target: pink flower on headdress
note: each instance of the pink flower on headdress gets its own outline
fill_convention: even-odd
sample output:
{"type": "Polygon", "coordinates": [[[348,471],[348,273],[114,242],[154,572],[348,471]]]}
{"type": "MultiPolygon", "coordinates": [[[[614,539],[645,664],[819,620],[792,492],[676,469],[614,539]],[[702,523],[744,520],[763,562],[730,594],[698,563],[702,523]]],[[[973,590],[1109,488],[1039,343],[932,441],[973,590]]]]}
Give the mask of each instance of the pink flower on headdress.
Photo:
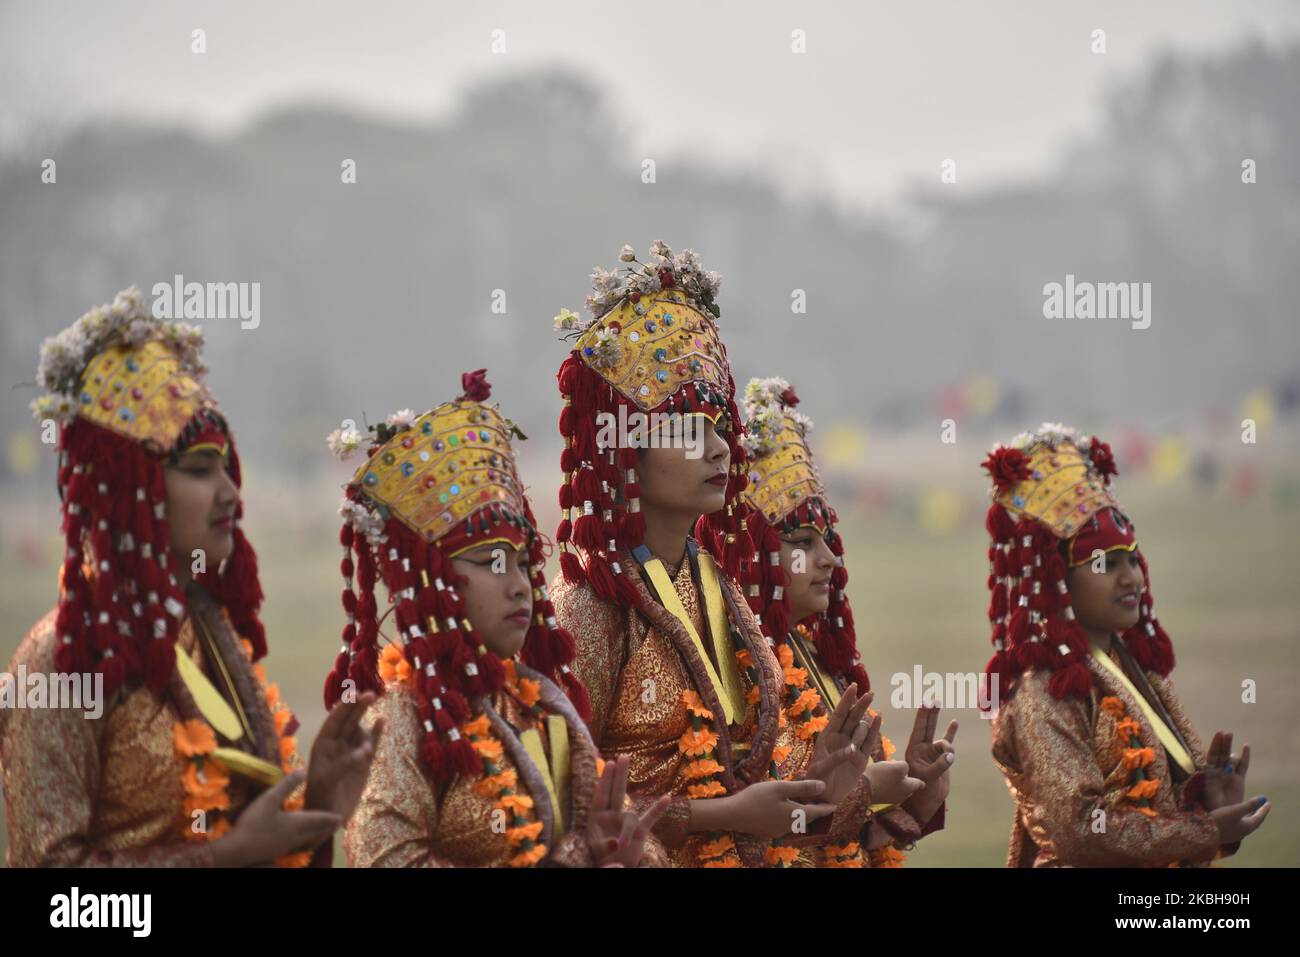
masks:
{"type": "Polygon", "coordinates": [[[1019,482],[1030,477],[1029,458],[1021,449],[999,446],[991,451],[982,465],[989,473],[998,492],[1004,492],[1019,482]]]}
{"type": "Polygon", "coordinates": [[[1105,483],[1109,484],[1111,477],[1119,473],[1109,444],[1103,442],[1093,435],[1089,451],[1089,457],[1093,466],[1102,477],[1105,483]]]}
{"type": "Polygon", "coordinates": [[[463,397],[469,400],[479,402],[487,400],[491,394],[491,387],[486,378],[486,369],[480,369],[475,371],[462,374],[462,387],[464,391],[463,397]]]}

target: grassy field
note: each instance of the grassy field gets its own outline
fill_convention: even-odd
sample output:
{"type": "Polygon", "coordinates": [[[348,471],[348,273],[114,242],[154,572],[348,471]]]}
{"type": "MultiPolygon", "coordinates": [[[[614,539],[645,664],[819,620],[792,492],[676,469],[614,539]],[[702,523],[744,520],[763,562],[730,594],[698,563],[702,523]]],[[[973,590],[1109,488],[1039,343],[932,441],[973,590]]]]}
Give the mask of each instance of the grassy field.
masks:
{"type": "MultiPolygon", "coordinates": [[[[1249,502],[1125,486],[1125,505],[1136,521],[1152,570],[1157,613],[1173,639],[1180,663],[1173,676],[1195,725],[1206,740],[1217,728],[1235,731],[1237,744],[1250,743],[1254,754],[1248,792],[1266,794],[1275,806],[1267,823],[1229,866],[1300,864],[1300,829],[1297,825],[1300,776],[1289,764],[1296,753],[1300,705],[1300,593],[1297,589],[1296,560],[1300,555],[1300,512],[1260,495],[1249,502]],[[1241,703],[1241,686],[1249,678],[1258,684],[1258,704],[1241,703]]],[[[886,707],[890,676],[920,664],[925,671],[978,671],[987,659],[985,533],[971,521],[949,534],[925,534],[901,515],[849,515],[843,525],[850,558],[850,587],[861,646],[885,713],[885,731],[901,745],[911,726],[910,715],[886,707]]],[[[305,524],[263,503],[255,514],[281,516],[249,529],[262,558],[266,621],[271,651],[266,667],[302,720],[301,740],[310,741],[324,716],[319,696],[323,676],[337,648],[341,619],[334,526],[305,524]]],[[[946,831],[926,840],[909,858],[914,866],[1003,866],[1013,804],[989,755],[989,725],[972,710],[957,713],[961,727],[946,831]]],[[[0,640],[0,658],[6,663],[28,627],[54,603],[57,540],[40,546],[47,559],[34,561],[8,548],[0,556],[0,602],[8,625],[0,640]]]]}

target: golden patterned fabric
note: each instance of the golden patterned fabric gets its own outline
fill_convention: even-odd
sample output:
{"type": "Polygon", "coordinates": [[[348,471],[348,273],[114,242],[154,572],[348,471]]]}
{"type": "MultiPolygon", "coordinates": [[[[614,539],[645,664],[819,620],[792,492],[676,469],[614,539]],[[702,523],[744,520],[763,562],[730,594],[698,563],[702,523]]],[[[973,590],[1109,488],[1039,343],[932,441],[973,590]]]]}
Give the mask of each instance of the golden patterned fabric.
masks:
{"type": "MultiPolygon", "coordinates": [[[[179,677],[175,675],[166,695],[159,697],[142,687],[126,690],[106,704],[100,719],[86,719],[80,710],[65,708],[0,710],[0,762],[3,766],[9,840],[6,858],[9,866],[213,866],[212,849],[205,843],[187,843],[184,838],[184,761],[174,752],[173,727],[179,721],[199,716],[179,677]]],[[[245,655],[238,649],[223,612],[194,585],[190,590],[191,613],[204,614],[257,738],[256,753],[279,764],[279,749],[270,712],[245,655]]],[[[12,675],[24,664],[27,674],[54,672],[56,610],[50,611],[27,635],[8,666],[12,675]]],[[[190,618],[185,619],[178,638],[177,654],[187,654],[211,675],[190,618]]],[[[233,815],[254,796],[258,789],[232,774],[228,790],[233,815]]]]}
{"type": "MultiPolygon", "coordinates": [[[[1004,699],[993,725],[993,754],[1016,805],[1007,866],[1159,866],[1207,863],[1219,852],[1218,831],[1209,814],[1200,809],[1184,810],[1184,782],[1173,781],[1165,752],[1140,706],[1107,670],[1089,658],[1095,684],[1088,698],[1055,699],[1048,689],[1048,674],[1038,669],[1025,673],[1008,700],[1004,699]],[[1132,771],[1125,765],[1115,717],[1099,705],[1106,696],[1117,696],[1140,727],[1141,746],[1154,749],[1155,761],[1146,770],[1160,785],[1152,801],[1156,815],[1150,817],[1138,812],[1124,794],[1131,784],[1132,771]]],[[[1204,765],[1203,750],[1169,682],[1153,672],[1144,672],[1200,768],[1204,765]]],[[[1113,650],[1112,660],[1122,661],[1113,650]]]]}
{"type": "MultiPolygon", "coordinates": [[[[419,749],[424,739],[415,696],[405,684],[393,682],[363,720],[368,727],[382,715],[385,726],[361,801],[345,829],[344,847],[350,867],[504,867],[514,853],[503,829],[492,827],[495,798],[476,792],[477,780],[459,776],[436,790],[420,766],[419,749]]],[[[568,831],[558,840],[548,843],[547,865],[590,866],[592,861],[585,839],[586,817],[594,790],[597,753],[585,728],[559,688],[537,673],[518,665],[520,672],[542,683],[541,705],[546,713],[563,715],[569,725],[571,802],[564,816],[568,831]]],[[[518,773],[518,789],[532,796],[541,819],[550,823],[549,798],[535,766],[527,759],[516,737],[501,733],[502,725],[493,724],[505,747],[498,766],[518,773]]],[[[523,706],[504,690],[489,696],[492,711],[516,730],[535,726],[523,706]]],[[[647,846],[647,865],[663,866],[662,850],[647,846]]],[[[549,760],[551,752],[544,721],[536,724],[549,760]]]]}
{"type": "MultiPolygon", "coordinates": [[[[691,866],[697,862],[697,844],[706,836],[686,834],[690,808],[681,771],[687,760],[678,748],[678,739],[691,726],[681,698],[685,690],[695,690],[715,715],[723,714],[684,626],[650,598],[631,555],[623,551],[618,560],[645,599],[644,614],[601,600],[585,584],[576,586],[559,577],[550,586],[558,620],[578,639],[578,652],[573,669],[587,687],[592,703],[591,732],[605,756],[629,755],[628,793],[638,805],[646,805],[663,793],[678,796],[655,831],[669,851],[674,866],[691,866]]],[[[724,577],[723,586],[730,598],[729,613],[753,654],[760,677],[763,720],[756,704],[749,702],[742,720],[726,729],[715,725],[720,740],[715,753],[726,770],[721,781],[730,791],[767,778],[773,748],[794,738],[788,728],[777,728],[777,711],[783,690],[781,669],[736,585],[724,577]]],[[[673,578],[674,587],[698,633],[704,634],[703,613],[688,561],[684,559],[673,578]]],[[[743,862],[755,867],[762,861],[763,846],[745,835],[735,835],[743,862]]],[[[743,670],[740,679],[748,697],[751,686],[743,670]]]]}

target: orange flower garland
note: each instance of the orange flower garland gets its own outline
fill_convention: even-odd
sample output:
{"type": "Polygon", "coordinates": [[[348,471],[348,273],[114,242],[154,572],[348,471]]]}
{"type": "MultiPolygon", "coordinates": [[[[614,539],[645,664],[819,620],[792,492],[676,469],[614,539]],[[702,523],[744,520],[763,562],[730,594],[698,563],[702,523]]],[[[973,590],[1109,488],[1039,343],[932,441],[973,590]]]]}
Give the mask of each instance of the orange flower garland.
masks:
{"type": "Polygon", "coordinates": [[[1155,817],[1158,813],[1152,805],[1152,800],[1159,789],[1159,780],[1149,775],[1148,768],[1155,760],[1154,748],[1142,746],[1139,723],[1129,715],[1123,702],[1118,696],[1106,696],[1100,702],[1102,709],[1117,719],[1116,728],[1117,737],[1122,747],[1122,760],[1126,768],[1132,772],[1132,786],[1124,793],[1133,803],[1134,809],[1148,817],[1155,817]]]}
{"type": "Polygon", "coordinates": [[[861,868],[865,866],[859,842],[854,841],[839,845],[827,845],[822,848],[820,866],[830,868],[861,868]]]}
{"type": "Polygon", "coordinates": [[[409,685],[411,677],[411,667],[401,647],[395,643],[387,643],[383,648],[380,657],[378,668],[381,680],[386,684],[396,683],[409,685]]]}
{"type": "Polygon", "coordinates": [[[793,651],[785,644],[781,644],[777,649],[788,697],[791,701],[785,712],[789,719],[796,722],[795,733],[801,740],[808,741],[827,726],[829,719],[828,715],[816,715],[815,711],[822,703],[821,696],[814,688],[807,686],[808,674],[806,670],[794,666],[793,651]]]}
{"type": "MultiPolygon", "coordinates": [[[[748,698],[750,703],[757,703],[760,699],[760,679],[751,653],[743,644],[737,632],[733,631],[732,636],[738,662],[745,670],[751,686],[748,698]]],[[[792,866],[798,857],[798,849],[781,845],[778,839],[773,839],[765,851],[765,862],[770,866],[784,869],[792,866]]],[[[789,755],[790,746],[786,745],[774,746],[768,769],[769,778],[775,780],[781,779],[779,767],[789,755]]],[[[786,725],[786,714],[783,708],[777,714],[779,728],[786,725]]],[[[790,671],[786,670],[787,682],[790,671]]]]}
{"type": "Polygon", "coordinates": [[[230,808],[230,800],[226,788],[230,782],[227,772],[211,755],[218,743],[212,728],[200,719],[189,719],[173,725],[173,742],[175,751],[184,761],[181,781],[186,797],[184,803],[185,817],[181,824],[182,831],[187,841],[198,842],[214,840],[230,830],[230,822],[218,813],[230,808]],[[197,831],[193,825],[199,822],[201,826],[197,831]],[[201,815],[196,821],[196,813],[201,815]]]}
{"type": "MultiPolygon", "coordinates": [[[[200,718],[174,723],[173,734],[174,751],[184,760],[182,783],[185,793],[185,818],[181,824],[186,841],[196,842],[216,840],[231,830],[232,825],[229,817],[219,813],[230,809],[228,770],[211,754],[217,746],[215,731],[200,718]],[[195,812],[203,812],[205,826],[197,831],[193,828],[195,812]]],[[[296,740],[288,732],[295,724],[292,713],[281,699],[277,685],[267,683],[263,665],[252,662],[253,645],[244,638],[240,643],[270,710],[279,740],[279,755],[282,769],[287,775],[302,764],[296,749],[296,740]]],[[[304,867],[310,863],[312,852],[305,851],[280,856],[275,865],[283,867],[304,867]]],[[[284,810],[300,810],[304,805],[304,787],[284,800],[284,810]]]]}
{"type": "MultiPolygon", "coordinates": [[[[717,777],[724,769],[713,752],[719,737],[709,724],[714,714],[705,707],[698,693],[688,689],[682,693],[681,699],[690,719],[691,727],[680,736],[678,743],[678,750],[689,759],[683,770],[683,777],[694,783],[687,784],[687,797],[694,799],[718,797],[726,794],[726,788],[717,777]]],[[[714,831],[707,840],[698,847],[698,856],[704,868],[732,868],[742,866],[732,835],[714,831]]]]}
{"type": "MultiPolygon", "coordinates": [[[[518,791],[518,771],[503,766],[504,745],[492,734],[488,716],[482,712],[478,717],[461,725],[460,732],[465,735],[483,762],[483,777],[472,785],[475,793],[494,802],[493,809],[506,815],[509,825],[504,832],[512,850],[507,864],[512,867],[533,867],[547,856],[548,847],[537,841],[543,828],[542,821],[532,819],[534,804],[532,797],[518,791]]],[[[520,677],[513,658],[502,661],[505,677],[505,690],[519,702],[535,721],[541,716],[541,682],[520,677]]],[[[400,646],[391,642],[382,649],[379,662],[380,677],[386,683],[410,683],[411,669],[400,646]]],[[[597,774],[603,773],[604,761],[597,760],[597,774]]]]}
{"type": "MultiPolygon", "coordinates": [[[[543,828],[541,820],[533,820],[534,803],[531,797],[517,790],[518,776],[516,771],[502,766],[504,747],[492,734],[487,713],[480,713],[478,717],[462,725],[460,729],[482,760],[484,776],[472,786],[476,794],[494,801],[493,809],[506,815],[508,823],[505,833],[512,850],[507,864],[512,867],[531,867],[544,859],[548,851],[547,846],[537,841],[543,828]]],[[[514,668],[508,668],[508,681],[514,676],[514,668]]]]}
{"type": "Polygon", "coordinates": [[[906,860],[906,855],[892,846],[887,845],[880,848],[867,851],[867,857],[871,868],[901,868],[906,860]]]}
{"type": "MultiPolygon", "coordinates": [[[[808,673],[806,669],[795,667],[793,653],[789,646],[783,642],[777,649],[789,703],[783,713],[796,722],[795,733],[801,740],[810,741],[828,725],[830,716],[813,713],[823,702],[820,694],[808,684],[808,673]]],[[[817,856],[818,866],[836,868],[852,868],[865,866],[859,843],[855,841],[840,845],[827,845],[820,848],[817,856]]],[[[811,641],[806,626],[800,625],[796,627],[805,639],[811,641]]]]}
{"type": "MultiPolygon", "coordinates": [[[[282,771],[288,775],[303,764],[297,750],[296,739],[290,732],[298,725],[291,711],[282,699],[277,684],[268,683],[264,668],[261,664],[252,662],[253,648],[249,641],[241,638],[240,645],[248,659],[271,712],[275,731],[279,739],[278,750],[282,771]]],[[[284,855],[276,859],[276,865],[282,867],[307,867],[312,859],[312,851],[303,851],[284,855]]],[[[283,801],[283,808],[288,811],[301,810],[305,803],[305,784],[283,801]]]]}

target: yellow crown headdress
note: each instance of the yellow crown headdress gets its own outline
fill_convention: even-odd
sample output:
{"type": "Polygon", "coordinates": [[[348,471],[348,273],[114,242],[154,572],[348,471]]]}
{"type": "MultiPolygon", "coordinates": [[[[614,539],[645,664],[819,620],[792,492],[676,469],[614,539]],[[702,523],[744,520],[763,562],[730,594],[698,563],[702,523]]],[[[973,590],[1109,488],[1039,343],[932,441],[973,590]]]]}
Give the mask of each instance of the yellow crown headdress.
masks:
{"type": "Polygon", "coordinates": [[[806,501],[815,498],[825,499],[825,490],[807,442],[807,434],[814,427],[811,419],[793,410],[798,400],[790,383],[780,377],[766,379],[754,378],[747,385],[744,398],[747,434],[740,440],[749,455],[749,484],[743,500],[761,513],[770,524],[776,524],[806,501]]]}
{"type": "MultiPolygon", "coordinates": [[[[374,428],[380,444],[372,448],[368,460],[355,471],[351,482],[378,514],[381,523],[390,513],[430,543],[455,535],[458,549],[475,547],[497,538],[519,539],[526,533],[528,511],[511,444],[511,435],[523,437],[518,428],[495,408],[482,403],[487,388],[481,378],[467,381],[467,394],[418,416],[404,409],[374,428]],[[513,532],[499,535],[501,522],[513,532]]],[[[338,429],[327,438],[332,451],[342,458],[359,447],[364,439],[356,429],[338,429]]],[[[353,514],[353,524],[374,537],[378,533],[373,515],[353,514]]]]}
{"type": "Polygon", "coordinates": [[[695,253],[689,249],[675,255],[667,245],[658,240],[651,246],[651,263],[639,263],[631,246],[624,246],[619,258],[628,265],[623,271],[594,270],[593,291],[586,300],[593,318],[585,323],[567,308],[554,318],[557,330],[579,333],[575,347],[576,355],[642,412],[656,409],[685,385],[696,383],[704,394],[715,391],[725,394],[729,387],[729,365],[714,321],[721,312],[714,299],[721,280],[717,273],[703,271],[695,253]]]}
{"type": "MultiPolygon", "coordinates": [[[[1026,516],[1035,520],[1059,539],[1070,539],[1098,513],[1117,504],[1106,478],[1114,471],[1107,446],[1102,462],[1094,462],[1094,457],[1103,454],[1087,447],[1077,431],[1058,424],[1045,423],[1038,431],[1018,435],[1007,448],[1021,453],[1019,472],[1000,477],[995,473],[994,501],[1010,511],[1014,517],[1026,516]]],[[[989,460],[996,461],[997,451],[989,460]]]]}
{"type": "Polygon", "coordinates": [[[200,330],[184,323],[158,320],[144,310],[140,291],[133,287],[117,294],[112,303],[92,308],[61,334],[46,339],[42,345],[37,381],[49,392],[31,403],[36,418],[52,418],[65,423],[74,418],[81,418],[160,452],[171,451],[181,433],[199,411],[216,405],[200,378],[207,369],[199,357],[204,341],[200,330]]]}

